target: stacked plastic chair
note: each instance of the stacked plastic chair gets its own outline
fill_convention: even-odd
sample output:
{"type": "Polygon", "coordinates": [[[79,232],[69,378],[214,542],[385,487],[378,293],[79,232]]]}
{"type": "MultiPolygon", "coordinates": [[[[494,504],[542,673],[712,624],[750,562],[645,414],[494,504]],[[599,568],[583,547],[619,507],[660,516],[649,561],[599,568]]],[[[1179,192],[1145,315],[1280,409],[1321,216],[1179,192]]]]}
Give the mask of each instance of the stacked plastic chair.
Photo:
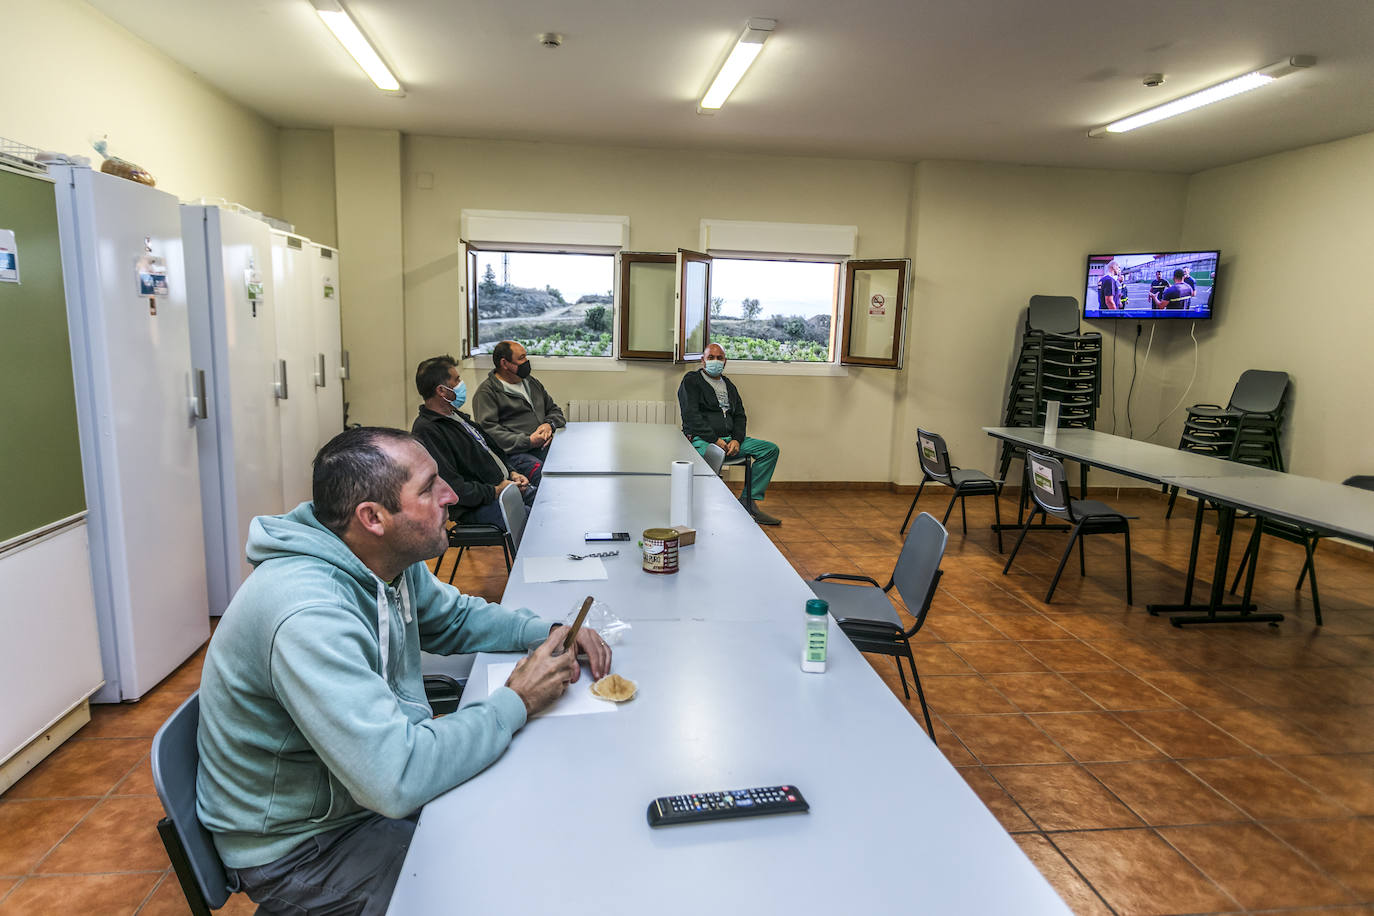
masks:
{"type": "MultiPolygon", "coordinates": [[[[1071,296],[1032,296],[1030,301],[1010,384],[1003,425],[1023,427],[1044,426],[1048,401],[1059,401],[1058,426],[1062,428],[1094,428],[1101,397],[1102,337],[1098,332],[1079,333],[1079,302],[1071,296]]],[[[998,477],[1005,478],[1012,461],[1022,450],[1004,441],[1001,450],[998,477]]]]}
{"type": "MultiPolygon", "coordinates": [[[[1189,408],[1179,445],[1180,449],[1281,471],[1285,469],[1281,449],[1282,428],[1286,413],[1289,378],[1286,372],[1250,369],[1242,373],[1227,405],[1201,404],[1189,408]]],[[[1172,488],[1167,516],[1171,516],[1178,490],[1172,488]]]]}

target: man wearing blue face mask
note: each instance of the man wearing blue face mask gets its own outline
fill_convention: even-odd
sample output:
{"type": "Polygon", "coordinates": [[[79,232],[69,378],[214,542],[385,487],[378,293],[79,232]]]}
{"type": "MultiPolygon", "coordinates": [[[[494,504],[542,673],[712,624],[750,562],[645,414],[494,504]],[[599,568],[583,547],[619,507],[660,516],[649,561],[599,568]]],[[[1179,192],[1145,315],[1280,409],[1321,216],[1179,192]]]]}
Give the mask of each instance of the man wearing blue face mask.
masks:
{"type": "Polygon", "coordinates": [[[435,460],[439,475],[458,495],[458,503],[450,508],[450,517],[456,522],[468,524],[489,524],[505,529],[497,497],[506,486],[519,486],[526,507],[533,505],[536,489],[524,475],[512,468],[505,452],[460,410],[466,400],[466,384],[460,377],[456,363],[450,356],[439,356],[420,362],[415,379],[417,391],[424,399],[411,431],[435,460]]]}
{"type": "Polygon", "coordinates": [[[703,355],[701,367],[687,372],[679,386],[678,395],[683,431],[699,453],[704,454],[708,446],[714,443],[725,451],[727,459],[741,455],[753,458],[752,489],[740,499],[757,522],[763,525],[778,525],[781,521],[759,510],[756,503],[763,500],[779,456],[779,447],[772,442],[746,436],[746,413],[737,388],[724,374],[726,359],[723,349],[715,343],[708,345],[703,355]]]}

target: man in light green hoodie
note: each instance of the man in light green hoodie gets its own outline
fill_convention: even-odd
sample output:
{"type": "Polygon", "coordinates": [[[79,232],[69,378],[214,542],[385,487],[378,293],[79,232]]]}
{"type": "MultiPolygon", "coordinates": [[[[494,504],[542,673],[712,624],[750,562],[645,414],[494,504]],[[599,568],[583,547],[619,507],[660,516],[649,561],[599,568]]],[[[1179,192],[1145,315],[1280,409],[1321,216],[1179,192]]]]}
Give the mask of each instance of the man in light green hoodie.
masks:
{"type": "MultiPolygon", "coordinates": [[[[443,522],[456,497],[419,441],[398,429],[350,429],[327,443],[314,460],[313,500],[282,516],[255,518],[250,527],[247,555],[256,568],[232,600],[210,642],[200,688],[198,815],[213,837],[234,888],[245,891],[267,913],[384,913],[421,806],[495,762],[528,718],[557,699],[581,674],[572,653],[551,654],[567,632],[556,622],[469,596],[437,580],[424,564],[448,546],[443,522]],[[535,649],[516,666],[505,687],[449,716],[435,720],[425,699],[420,666],[420,649],[439,654],[535,649]]],[[[596,633],[584,627],[577,640],[598,679],[610,669],[610,650],[596,633]]]]}

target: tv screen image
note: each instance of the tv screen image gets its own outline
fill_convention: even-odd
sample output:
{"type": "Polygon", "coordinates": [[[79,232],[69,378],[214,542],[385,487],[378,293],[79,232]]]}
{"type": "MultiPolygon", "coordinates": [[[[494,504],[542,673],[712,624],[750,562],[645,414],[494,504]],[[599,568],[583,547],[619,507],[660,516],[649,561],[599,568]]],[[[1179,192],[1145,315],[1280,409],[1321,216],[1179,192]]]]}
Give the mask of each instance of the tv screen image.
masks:
{"type": "Polygon", "coordinates": [[[1088,255],[1084,304],[1085,319],[1144,318],[1211,319],[1219,250],[1179,252],[1094,254],[1088,255]]]}

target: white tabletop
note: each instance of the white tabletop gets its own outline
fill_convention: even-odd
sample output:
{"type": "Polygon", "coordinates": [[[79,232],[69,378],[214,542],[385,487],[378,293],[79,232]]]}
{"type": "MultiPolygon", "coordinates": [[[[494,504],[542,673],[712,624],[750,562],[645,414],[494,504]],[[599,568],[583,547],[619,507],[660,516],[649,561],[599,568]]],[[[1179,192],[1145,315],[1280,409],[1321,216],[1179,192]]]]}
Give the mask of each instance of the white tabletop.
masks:
{"type": "Polygon", "coordinates": [[[1288,521],[1317,530],[1324,534],[1332,534],[1374,544],[1374,492],[1326,481],[1284,473],[1274,473],[1273,477],[1174,477],[1165,482],[1215,500],[1268,517],[1288,521]]]}
{"type": "Polygon", "coordinates": [[[1068,458],[1089,465],[1145,480],[1161,482],[1167,477],[1250,477],[1261,478],[1282,476],[1280,472],[1093,430],[1068,428],[1056,430],[1047,438],[1043,427],[983,427],[984,431],[993,437],[1068,458]]]}
{"type": "MultiPolygon", "coordinates": [[[[803,614],[788,601],[786,619],[775,622],[642,621],[615,650],[615,670],[638,683],[638,696],[612,713],[535,719],[518,734],[504,756],[481,774],[425,806],[391,903],[390,913],[510,914],[886,913],[911,910],[940,914],[1069,913],[1057,895],[851,644],[832,627],[829,671],[808,675],[799,670],[803,614]],[[810,813],[652,829],[645,820],[646,806],[659,795],[794,783],[810,802],[810,813]]],[[[465,704],[485,696],[485,662],[515,657],[481,655],[464,698],[465,704]]],[[[572,690],[587,689],[586,672],[572,690]]]]}
{"type": "Polygon", "coordinates": [[[763,620],[777,617],[779,607],[799,614],[806,600],[814,596],[731,493],[717,478],[693,478],[693,523],[697,531],[697,543],[679,549],[679,572],[670,576],[644,573],[639,539],[645,529],[667,525],[670,478],[660,476],[616,475],[545,476],[503,597],[503,604],[528,607],[547,617],[560,618],[588,593],[608,603],[619,618],[631,621],[657,619],[763,620]],[[604,559],[608,580],[583,582],[525,583],[525,559],[618,549],[620,556],[604,559]],[[586,543],[585,531],[628,531],[630,542],[586,543]]]}
{"type": "Polygon", "coordinates": [[[542,473],[546,476],[569,474],[639,474],[668,475],[673,460],[691,461],[696,476],[716,476],[675,425],[603,422],[573,422],[555,433],[542,473]]]}

